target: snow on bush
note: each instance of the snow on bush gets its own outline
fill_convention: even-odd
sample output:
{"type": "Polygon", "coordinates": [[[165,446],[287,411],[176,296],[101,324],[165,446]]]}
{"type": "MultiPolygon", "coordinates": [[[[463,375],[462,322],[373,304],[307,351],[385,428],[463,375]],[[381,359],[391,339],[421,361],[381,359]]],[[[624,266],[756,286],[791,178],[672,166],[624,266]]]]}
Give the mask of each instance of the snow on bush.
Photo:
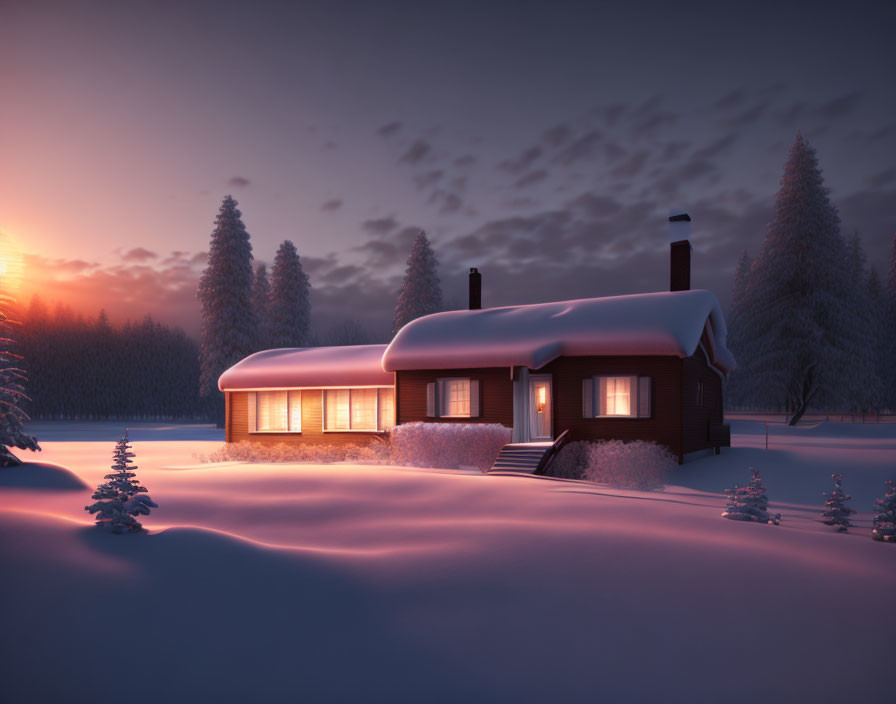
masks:
{"type": "Polygon", "coordinates": [[[193,455],[201,463],[236,461],[240,462],[273,463],[281,462],[327,464],[338,462],[353,462],[367,464],[394,464],[408,466],[449,468],[476,467],[485,472],[491,467],[502,446],[510,442],[511,430],[499,424],[447,424],[418,422],[400,425],[393,429],[386,438],[359,445],[341,445],[323,443],[279,444],[271,445],[249,442],[230,443],[207,455],[193,455]]]}
{"type": "Polygon", "coordinates": [[[233,461],[255,463],[299,463],[328,464],[338,462],[354,462],[366,464],[385,464],[390,462],[389,445],[386,441],[374,441],[367,445],[341,445],[325,443],[316,443],[294,444],[280,443],[272,445],[250,442],[228,443],[218,450],[207,455],[195,455],[196,460],[203,463],[228,462],[233,461]]]}
{"type": "Polygon", "coordinates": [[[849,527],[854,527],[849,517],[855,510],[845,504],[852,497],[844,492],[842,485],[843,474],[832,474],[833,487],[831,492],[825,492],[827,510],[822,514],[824,519],[822,522],[828,525],[835,526],[839,532],[847,532],[849,527]]]}
{"type": "Polygon", "coordinates": [[[652,442],[642,441],[624,442],[617,440],[595,442],[573,442],[564,447],[550,466],[549,473],[553,476],[565,478],[582,479],[615,487],[644,490],[659,489],[664,486],[667,474],[675,466],[677,459],[665,446],[652,442]]]}
{"type": "Polygon", "coordinates": [[[511,441],[511,429],[499,424],[457,424],[416,422],[396,426],[391,433],[391,452],[392,462],[400,465],[421,467],[456,468],[468,466],[476,467],[485,472],[492,466],[502,446],[511,441]]]}

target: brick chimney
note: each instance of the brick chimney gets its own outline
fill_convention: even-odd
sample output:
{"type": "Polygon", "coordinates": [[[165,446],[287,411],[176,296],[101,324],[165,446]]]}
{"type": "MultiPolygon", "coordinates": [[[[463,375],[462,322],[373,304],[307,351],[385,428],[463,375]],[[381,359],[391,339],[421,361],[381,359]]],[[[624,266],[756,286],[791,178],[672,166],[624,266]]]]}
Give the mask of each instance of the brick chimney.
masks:
{"type": "Polygon", "coordinates": [[[690,280],[691,256],[692,248],[690,243],[691,217],[684,211],[676,210],[671,213],[669,219],[670,259],[670,291],[681,291],[690,290],[690,280]]]}
{"type": "Polygon", "coordinates": [[[469,310],[478,310],[482,308],[481,297],[481,282],[482,278],[477,268],[470,268],[469,279],[469,310]]]}

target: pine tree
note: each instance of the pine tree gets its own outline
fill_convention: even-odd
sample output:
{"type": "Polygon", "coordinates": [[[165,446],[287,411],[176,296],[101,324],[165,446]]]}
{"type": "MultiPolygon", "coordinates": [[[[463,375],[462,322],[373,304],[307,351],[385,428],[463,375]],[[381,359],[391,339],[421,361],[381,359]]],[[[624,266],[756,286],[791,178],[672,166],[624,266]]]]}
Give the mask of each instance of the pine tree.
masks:
{"type": "Polygon", "coordinates": [[[883,498],[875,499],[875,513],[872,530],[872,538],[876,540],[896,543],[896,482],[888,480],[886,492],[883,498]]]}
{"type": "Polygon", "coordinates": [[[841,381],[845,390],[845,400],[850,411],[863,413],[880,408],[883,393],[881,380],[876,365],[877,337],[881,329],[881,318],[876,314],[868,287],[865,253],[859,233],[855,230],[847,242],[847,287],[843,294],[843,299],[848,306],[844,342],[848,347],[850,363],[841,373],[841,381]]]}
{"type": "Polygon", "coordinates": [[[734,408],[746,407],[751,405],[750,393],[751,389],[750,377],[743,374],[741,368],[746,366],[745,361],[750,335],[748,328],[749,314],[747,307],[750,301],[748,288],[752,261],[747,251],[743,249],[736,266],[732,290],[732,302],[726,320],[728,331],[727,344],[739,366],[729,376],[727,383],[727,404],[734,408]]]}
{"type": "Polygon", "coordinates": [[[758,470],[751,467],[752,478],[750,484],[745,487],[735,486],[724,491],[728,496],[726,504],[726,510],[720,515],[731,520],[751,521],[779,525],[781,514],[770,515],[768,511],[768,500],[765,487],[758,470]]]}
{"type": "Polygon", "coordinates": [[[827,498],[826,502],[827,510],[822,514],[824,518],[823,523],[827,525],[837,526],[838,532],[847,532],[848,528],[853,526],[848,517],[856,511],[845,504],[852,497],[844,492],[842,488],[842,482],[843,476],[836,473],[832,475],[833,485],[832,491],[823,493],[827,498]]]}
{"type": "Polygon", "coordinates": [[[408,258],[406,272],[399,295],[393,318],[393,336],[407,323],[417,318],[441,311],[443,303],[440,282],[437,272],[438,263],[425,232],[421,232],[415,240],[408,258]]]}
{"type": "Polygon", "coordinates": [[[283,241],[276,254],[271,277],[271,294],[270,311],[271,331],[270,344],[272,348],[304,347],[308,344],[311,314],[310,299],[310,289],[308,277],[304,272],[295,245],[290,241],[283,241]]]}
{"type": "Polygon", "coordinates": [[[212,234],[207,267],[203,273],[199,285],[199,298],[201,302],[200,393],[211,400],[212,414],[219,426],[224,425],[224,409],[223,396],[217,390],[218,377],[228,368],[254,351],[257,338],[257,326],[251,300],[253,277],[250,237],[243,223],[235,200],[229,195],[224,199],[216,219],[216,227],[212,234]]]}
{"type": "Polygon", "coordinates": [[[23,425],[29,418],[22,408],[22,403],[27,400],[24,385],[28,381],[21,367],[22,357],[10,350],[13,342],[10,328],[14,322],[8,318],[7,309],[13,300],[0,290],[0,467],[22,464],[20,460],[12,454],[8,448],[12,447],[25,450],[40,451],[36,438],[23,432],[23,425]]]}
{"type": "Polygon", "coordinates": [[[147,490],[135,479],[137,466],[131,466],[134,453],[129,451],[131,446],[128,442],[128,434],[126,429],[113,454],[114,463],[111,467],[114,471],[104,477],[109,481],[100,484],[92,497],[97,502],[84,508],[89,512],[96,515],[96,525],[112,533],[137,533],[145,531],[134,515],[149,515],[151,509],[159,506],[146,494],[147,490]]]}
{"type": "Polygon", "coordinates": [[[257,323],[257,335],[256,350],[262,350],[270,348],[271,326],[270,314],[271,294],[271,288],[268,278],[266,265],[262,262],[256,268],[252,291],[252,305],[257,323]]]}
{"type": "MultiPolygon", "coordinates": [[[[896,237],[894,235],[889,266],[887,285],[885,296],[885,314],[883,320],[884,326],[883,337],[888,357],[892,358],[896,345],[896,237]]],[[[896,412],[896,365],[889,363],[887,367],[887,374],[884,382],[885,386],[884,396],[886,408],[892,412],[896,412]]]]}
{"type": "Polygon", "coordinates": [[[749,377],[756,402],[768,409],[782,409],[793,414],[790,423],[794,425],[811,405],[829,407],[843,402],[845,385],[841,374],[851,363],[852,342],[847,295],[850,275],[845,248],[839,229],[839,215],[829,199],[815,152],[799,134],[788,156],[776,202],[775,218],[770,225],[761,251],[751,271],[748,331],[751,335],[746,347],[744,375],[749,377]]]}

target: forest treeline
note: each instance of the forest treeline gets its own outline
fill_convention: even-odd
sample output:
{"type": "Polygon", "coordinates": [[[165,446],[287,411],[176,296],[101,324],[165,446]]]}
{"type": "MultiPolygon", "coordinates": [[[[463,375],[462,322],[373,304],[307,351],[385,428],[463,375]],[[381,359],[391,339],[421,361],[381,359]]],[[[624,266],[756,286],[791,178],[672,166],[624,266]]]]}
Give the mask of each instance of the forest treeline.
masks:
{"type": "Polygon", "coordinates": [[[15,351],[23,357],[22,364],[28,377],[25,409],[33,420],[64,419],[205,420],[209,414],[199,395],[198,344],[181,329],[156,322],[149,315],[141,321],[113,325],[102,310],[95,319],[77,315],[68,306],[58,305],[51,312],[39,298],[34,298],[28,307],[14,312],[15,351]]]}

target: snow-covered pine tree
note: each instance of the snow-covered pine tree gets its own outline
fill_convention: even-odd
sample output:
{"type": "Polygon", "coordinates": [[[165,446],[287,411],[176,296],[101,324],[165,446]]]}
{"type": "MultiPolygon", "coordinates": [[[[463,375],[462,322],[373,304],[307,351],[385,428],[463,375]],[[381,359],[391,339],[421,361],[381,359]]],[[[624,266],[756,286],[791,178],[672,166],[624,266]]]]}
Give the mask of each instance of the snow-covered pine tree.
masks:
{"type": "Polygon", "coordinates": [[[750,342],[743,372],[750,377],[757,403],[769,410],[782,409],[792,414],[790,423],[794,425],[811,405],[826,407],[842,404],[846,385],[842,381],[842,372],[852,364],[849,315],[846,293],[849,289],[849,275],[837,211],[829,199],[815,152],[802,136],[798,135],[789,153],[776,202],[775,216],[750,275],[750,342]]]}
{"type": "Polygon", "coordinates": [[[271,276],[271,296],[270,309],[271,331],[270,344],[272,348],[302,347],[308,344],[311,316],[309,277],[304,272],[295,245],[290,241],[283,241],[276,254],[271,276]]]}
{"type": "Polygon", "coordinates": [[[720,515],[731,520],[751,521],[779,525],[781,514],[770,515],[768,511],[768,500],[765,486],[761,478],[759,471],[751,467],[752,478],[750,484],[744,487],[736,486],[724,490],[728,497],[726,504],[726,510],[720,515]]]}
{"type": "Polygon", "coordinates": [[[750,378],[740,370],[748,366],[745,362],[751,337],[748,327],[750,316],[747,307],[750,301],[748,289],[750,272],[752,261],[746,249],[741,254],[736,267],[732,289],[732,301],[726,320],[728,332],[727,344],[738,363],[738,368],[731,372],[727,381],[726,400],[728,405],[733,408],[751,407],[750,391],[752,387],[750,378]]]}
{"type": "Polygon", "coordinates": [[[421,231],[415,240],[408,258],[406,272],[398,298],[393,319],[393,336],[406,324],[417,318],[441,311],[443,303],[440,282],[437,272],[438,262],[425,233],[421,231]]]}
{"type": "Polygon", "coordinates": [[[249,235],[243,223],[235,200],[229,195],[224,198],[216,220],[216,227],[212,233],[207,266],[200,279],[198,295],[201,302],[200,379],[200,394],[212,400],[212,411],[218,426],[224,426],[224,408],[223,395],[218,392],[217,383],[219,376],[228,368],[255,350],[257,327],[251,300],[251,291],[253,282],[252,251],[249,235]]]}
{"type": "Polygon", "coordinates": [[[855,413],[864,413],[881,408],[883,385],[876,366],[877,339],[881,329],[881,320],[874,308],[867,282],[866,258],[860,235],[855,230],[847,242],[847,267],[848,279],[843,298],[848,307],[844,342],[849,346],[850,364],[840,372],[845,389],[845,400],[848,410],[855,413]]]}
{"type": "Polygon", "coordinates": [[[268,278],[266,265],[262,263],[256,267],[252,291],[252,304],[257,324],[257,341],[255,346],[256,350],[270,349],[271,324],[270,315],[271,287],[268,278]]]}
{"type": "Polygon", "coordinates": [[[838,531],[843,532],[847,532],[848,528],[853,526],[848,517],[856,511],[845,504],[852,497],[844,492],[842,488],[842,483],[843,475],[834,473],[836,474],[832,474],[833,488],[831,492],[825,492],[827,510],[822,514],[824,518],[823,523],[829,525],[836,526],[838,531]]]}
{"type": "Polygon", "coordinates": [[[886,492],[883,498],[875,499],[875,515],[873,521],[872,536],[874,540],[896,543],[896,482],[888,480],[886,492]]]}
{"type": "Polygon", "coordinates": [[[22,408],[22,402],[27,399],[24,386],[27,380],[21,367],[22,357],[11,350],[13,342],[11,331],[12,322],[9,318],[7,311],[13,300],[0,289],[0,467],[22,464],[20,460],[9,451],[10,447],[26,450],[37,451],[41,450],[35,437],[23,433],[23,425],[29,418],[22,408]]]}
{"type": "Polygon", "coordinates": [[[143,526],[133,517],[139,515],[149,515],[151,509],[159,506],[146,494],[147,490],[135,479],[137,466],[131,466],[134,453],[130,452],[131,446],[128,441],[127,429],[113,452],[114,464],[110,467],[115,471],[104,476],[107,481],[99,485],[92,497],[96,502],[84,509],[92,514],[96,514],[96,525],[111,533],[136,533],[143,532],[143,526]]]}

